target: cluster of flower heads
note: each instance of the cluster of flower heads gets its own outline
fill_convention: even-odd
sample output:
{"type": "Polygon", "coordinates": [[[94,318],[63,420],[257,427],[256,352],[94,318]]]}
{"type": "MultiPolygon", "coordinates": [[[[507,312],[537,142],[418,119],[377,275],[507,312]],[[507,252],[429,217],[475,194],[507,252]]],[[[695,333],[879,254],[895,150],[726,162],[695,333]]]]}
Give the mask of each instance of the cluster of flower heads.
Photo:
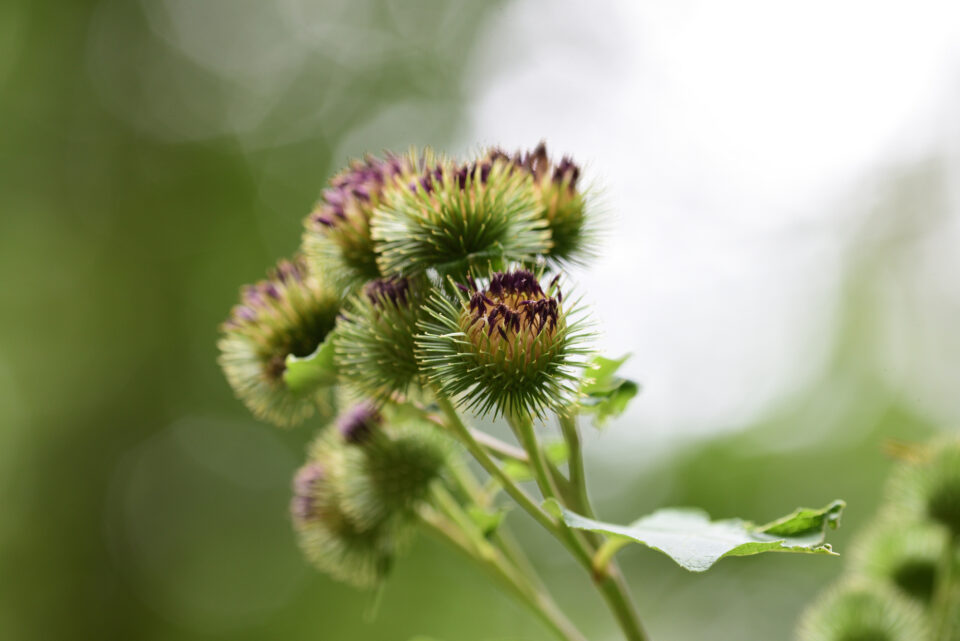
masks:
{"type": "Polygon", "coordinates": [[[234,391],[256,416],[280,426],[293,426],[316,414],[327,420],[336,414],[336,399],[366,399],[340,415],[335,428],[321,432],[294,484],[293,519],[307,556],[334,576],[356,583],[371,584],[387,570],[407,521],[444,465],[445,450],[434,425],[384,414],[411,399],[428,404],[440,395],[467,409],[496,416],[542,415],[565,408],[575,401],[588,338],[579,309],[563,299],[555,272],[564,262],[590,254],[585,199],[579,188],[580,169],[567,157],[554,166],[543,147],[510,156],[494,149],[460,162],[428,151],[363,158],[335,176],[305,223],[301,254],[270,271],[267,279],[241,289],[241,300],[222,327],[220,362],[234,391]]]}
{"type": "Polygon", "coordinates": [[[338,284],[345,287],[357,286],[373,278],[418,274],[431,268],[462,279],[472,267],[485,265],[496,259],[524,262],[542,257],[558,265],[580,261],[593,255],[596,234],[588,216],[586,195],[580,187],[580,168],[567,156],[554,165],[542,143],[532,151],[509,155],[498,149],[487,150],[474,160],[459,161],[426,151],[401,155],[367,156],[336,176],[305,223],[304,250],[311,264],[323,270],[335,270],[338,284]]]}
{"type": "Polygon", "coordinates": [[[807,610],[799,628],[799,641],[846,641],[850,639],[867,639],[881,641],[933,641],[935,629],[939,626],[938,638],[953,639],[960,635],[960,596],[955,590],[943,592],[944,572],[956,577],[960,571],[960,440],[954,437],[916,448],[910,461],[902,462],[895,471],[888,486],[886,500],[876,520],[853,545],[854,552],[845,577],[807,610]]]}

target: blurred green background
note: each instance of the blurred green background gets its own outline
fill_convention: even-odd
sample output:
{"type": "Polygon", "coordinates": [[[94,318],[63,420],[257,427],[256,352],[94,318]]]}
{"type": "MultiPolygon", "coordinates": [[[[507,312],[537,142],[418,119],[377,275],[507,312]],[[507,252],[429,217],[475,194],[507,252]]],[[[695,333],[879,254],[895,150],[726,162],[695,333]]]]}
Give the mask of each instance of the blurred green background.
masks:
{"type": "MultiPolygon", "coordinates": [[[[419,540],[378,599],[333,583],[304,565],[286,516],[289,480],[301,457],[310,429],[282,432],[255,422],[234,399],[215,363],[217,330],[242,284],[260,278],[266,266],[297,249],[301,221],[333,170],[364,151],[420,145],[462,145],[470,105],[467,70],[480,32],[506,2],[279,2],[159,2],[7,0],[0,11],[0,274],[0,640],[408,639],[420,634],[446,641],[548,639],[537,623],[446,547],[419,540]]],[[[625,520],[663,505],[701,505],[713,514],[765,521],[801,505],[819,506],[842,496],[851,507],[834,544],[839,551],[871,516],[890,463],[880,452],[883,438],[923,439],[937,428],[916,403],[883,381],[877,325],[883,294],[895,285],[909,305],[909,287],[895,278],[917,240],[935,232],[950,211],[944,158],[934,157],[890,169],[874,199],[848,204],[861,214],[843,249],[843,275],[827,365],[814,380],[746,424],[717,436],[667,440],[632,453],[591,434],[588,449],[599,512],[611,520],[625,520]]],[[[780,556],[727,560],[706,575],[689,575],[655,553],[636,548],[621,554],[642,614],[655,639],[786,639],[799,611],[843,566],[837,558],[780,556]]],[[[519,513],[510,517],[563,604],[592,639],[617,639],[614,626],[579,570],[519,513]]],[[[956,362],[960,348],[955,339],[936,347],[956,362]]],[[[609,431],[643,429],[627,416],[609,431]]],[[[920,315],[901,335],[923,333],[920,315]]]]}

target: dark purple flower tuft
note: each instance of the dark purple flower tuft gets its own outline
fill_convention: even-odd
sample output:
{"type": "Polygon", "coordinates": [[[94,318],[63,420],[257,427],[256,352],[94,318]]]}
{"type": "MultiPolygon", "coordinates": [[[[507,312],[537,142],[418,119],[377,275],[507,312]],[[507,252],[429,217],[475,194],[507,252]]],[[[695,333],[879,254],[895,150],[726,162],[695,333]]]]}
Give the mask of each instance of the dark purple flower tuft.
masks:
{"type": "Polygon", "coordinates": [[[394,305],[402,305],[407,304],[410,286],[408,279],[400,277],[398,278],[378,279],[369,283],[366,287],[366,294],[371,302],[376,306],[387,300],[391,301],[394,305]]]}
{"type": "Polygon", "coordinates": [[[362,401],[343,414],[339,420],[337,426],[339,431],[346,442],[352,444],[361,444],[368,440],[374,433],[376,429],[382,422],[382,417],[377,407],[371,401],[362,401]]]}
{"type": "Polygon", "coordinates": [[[521,269],[510,272],[498,272],[492,276],[486,291],[480,291],[472,281],[473,291],[468,303],[468,311],[472,315],[471,328],[479,323],[487,326],[487,336],[492,336],[495,329],[505,339],[508,332],[518,333],[524,328],[531,328],[534,334],[539,334],[544,328],[555,329],[559,318],[559,297],[546,296],[536,276],[530,271],[521,269]]]}
{"type": "Polygon", "coordinates": [[[388,153],[383,159],[368,154],[363,160],[356,161],[347,169],[336,176],[330,181],[331,187],[324,190],[320,202],[309,220],[324,228],[332,228],[349,219],[350,212],[359,211],[369,215],[368,210],[380,196],[384,187],[394,178],[407,170],[406,160],[388,153]]]}
{"type": "Polygon", "coordinates": [[[294,519],[301,522],[309,519],[315,515],[315,498],[319,485],[326,481],[326,470],[320,463],[311,462],[300,468],[293,479],[293,497],[291,501],[291,513],[294,519]]]}
{"type": "Polygon", "coordinates": [[[486,153],[486,160],[491,163],[497,161],[510,163],[513,167],[528,172],[538,183],[547,176],[555,183],[560,184],[567,180],[567,188],[574,192],[580,175],[580,167],[568,156],[564,156],[556,166],[550,159],[544,142],[540,142],[532,151],[522,152],[518,151],[511,155],[507,155],[501,148],[493,148],[486,153]]]}

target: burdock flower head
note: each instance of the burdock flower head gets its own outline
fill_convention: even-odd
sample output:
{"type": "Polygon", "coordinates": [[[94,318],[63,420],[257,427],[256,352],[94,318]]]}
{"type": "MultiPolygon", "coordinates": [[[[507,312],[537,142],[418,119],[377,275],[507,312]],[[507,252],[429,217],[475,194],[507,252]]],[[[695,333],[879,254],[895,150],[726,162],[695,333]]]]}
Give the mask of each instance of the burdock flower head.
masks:
{"type": "MultiPolygon", "coordinates": [[[[291,516],[300,545],[308,559],[319,569],[336,579],[360,587],[374,587],[384,579],[392,564],[396,542],[391,532],[384,528],[363,528],[344,513],[335,478],[337,467],[341,464],[340,453],[335,447],[315,445],[315,455],[294,476],[291,516]]],[[[333,442],[327,437],[327,443],[333,442]]]]}
{"type": "Polygon", "coordinates": [[[947,529],[953,537],[960,539],[960,439],[954,437],[937,442],[930,446],[924,459],[916,462],[903,464],[891,481],[889,492],[892,502],[907,514],[918,520],[928,519],[947,529]]]}
{"type": "Polygon", "coordinates": [[[456,301],[436,294],[431,301],[431,319],[421,324],[422,332],[417,341],[421,364],[432,381],[448,396],[459,396],[468,408],[479,412],[520,416],[526,414],[542,415],[547,409],[558,409],[573,400],[577,381],[576,370],[584,367],[583,358],[589,353],[584,344],[589,335],[584,329],[582,320],[565,305],[555,277],[545,290],[534,272],[519,270],[495,273],[482,284],[470,277],[467,285],[460,285],[456,301]]]}
{"type": "Polygon", "coordinates": [[[340,285],[351,285],[379,277],[376,255],[370,229],[370,219],[375,208],[379,205],[385,186],[391,184],[395,177],[407,171],[409,166],[405,159],[388,153],[383,159],[370,155],[354,162],[330,181],[331,187],[325,190],[314,210],[306,219],[303,243],[304,251],[311,264],[335,275],[340,285]]]}
{"type": "Polygon", "coordinates": [[[299,470],[294,478],[291,514],[301,547],[314,565],[336,579],[362,587],[372,587],[381,581],[389,570],[393,559],[409,539],[418,508],[427,501],[431,486],[444,472],[450,449],[445,437],[432,424],[384,411],[369,401],[363,401],[341,414],[337,422],[338,429],[322,433],[311,446],[308,463],[299,470]]]}
{"type": "Polygon", "coordinates": [[[367,284],[362,293],[355,296],[339,320],[336,343],[336,362],[344,379],[366,395],[382,399],[394,393],[406,393],[411,385],[418,381],[419,369],[415,354],[415,336],[418,321],[424,316],[423,303],[427,283],[421,278],[396,277],[376,280],[367,284]]]}
{"type": "Polygon", "coordinates": [[[921,608],[887,587],[860,580],[844,583],[828,591],[806,611],[800,623],[798,639],[804,641],[926,641],[931,639],[921,608]]]}
{"type": "Polygon", "coordinates": [[[379,409],[370,401],[363,401],[344,413],[338,422],[344,444],[341,465],[338,469],[337,481],[343,511],[355,523],[365,529],[387,525],[401,532],[414,519],[416,508],[427,499],[430,486],[440,475],[448,459],[450,448],[445,436],[434,425],[402,414],[389,406],[379,409]]]}
{"type": "Polygon", "coordinates": [[[497,260],[531,261],[549,248],[550,241],[546,223],[539,217],[532,176],[516,171],[507,160],[489,158],[463,165],[427,152],[420,156],[410,155],[410,164],[417,167],[384,192],[383,202],[373,217],[372,232],[374,240],[379,242],[379,266],[389,276],[420,274],[432,268],[442,273],[463,279],[471,266],[484,265],[497,260]]]}
{"type": "Polygon", "coordinates": [[[934,592],[938,568],[946,541],[946,535],[942,529],[928,522],[905,523],[900,514],[891,514],[871,527],[853,547],[853,569],[857,574],[875,582],[892,584],[904,593],[924,603],[929,603],[934,592]]]}
{"type": "Polygon", "coordinates": [[[551,235],[551,246],[545,253],[546,257],[557,263],[578,263],[594,254],[597,234],[587,213],[587,200],[586,193],[582,186],[581,169],[570,157],[565,156],[558,162],[554,162],[548,155],[545,143],[541,142],[536,148],[527,152],[518,152],[508,155],[497,147],[488,151],[485,157],[490,161],[508,162],[513,168],[532,176],[540,215],[546,222],[551,235]]]}
{"type": "Polygon", "coordinates": [[[305,356],[312,353],[334,327],[339,309],[339,302],[336,296],[316,275],[308,270],[302,256],[289,261],[281,261],[267,279],[241,289],[241,302],[234,307],[229,318],[222,326],[222,336],[218,344],[220,351],[219,362],[229,383],[237,395],[257,417],[283,427],[294,426],[314,414],[318,409],[329,410],[332,396],[330,389],[320,388],[298,393],[290,389],[284,379],[287,356],[305,356]]]}

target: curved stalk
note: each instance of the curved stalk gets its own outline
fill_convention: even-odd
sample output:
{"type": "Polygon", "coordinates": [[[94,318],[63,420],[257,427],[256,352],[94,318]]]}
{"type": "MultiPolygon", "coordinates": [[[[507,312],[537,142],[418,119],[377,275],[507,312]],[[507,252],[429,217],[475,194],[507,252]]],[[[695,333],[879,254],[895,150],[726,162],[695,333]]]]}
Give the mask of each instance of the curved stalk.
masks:
{"type": "Polygon", "coordinates": [[[560,413],[557,417],[565,440],[567,444],[569,455],[569,470],[570,482],[574,489],[577,499],[578,505],[574,506],[577,511],[590,518],[594,518],[593,510],[590,503],[586,485],[581,439],[575,416],[567,413],[560,413]]]}
{"type": "MultiPolygon", "coordinates": [[[[560,520],[556,520],[544,510],[504,472],[488,453],[473,437],[449,399],[437,394],[437,402],[448,421],[451,430],[490,475],[496,479],[507,493],[545,529],[557,539],[591,575],[595,584],[617,620],[628,641],[648,641],[630,598],[628,589],[619,571],[613,565],[607,573],[599,575],[593,571],[593,552],[560,520]]],[[[542,452],[534,434],[531,444],[540,452],[536,457],[532,451],[527,451],[541,487],[551,487],[542,452]]],[[[532,435],[532,422],[529,429],[532,435]]]]}
{"type": "Polygon", "coordinates": [[[562,641],[588,641],[565,616],[548,596],[525,580],[524,576],[509,564],[494,547],[483,541],[482,537],[478,540],[465,532],[454,522],[448,518],[425,508],[420,514],[422,522],[435,536],[448,543],[471,559],[518,598],[562,641]]]}

